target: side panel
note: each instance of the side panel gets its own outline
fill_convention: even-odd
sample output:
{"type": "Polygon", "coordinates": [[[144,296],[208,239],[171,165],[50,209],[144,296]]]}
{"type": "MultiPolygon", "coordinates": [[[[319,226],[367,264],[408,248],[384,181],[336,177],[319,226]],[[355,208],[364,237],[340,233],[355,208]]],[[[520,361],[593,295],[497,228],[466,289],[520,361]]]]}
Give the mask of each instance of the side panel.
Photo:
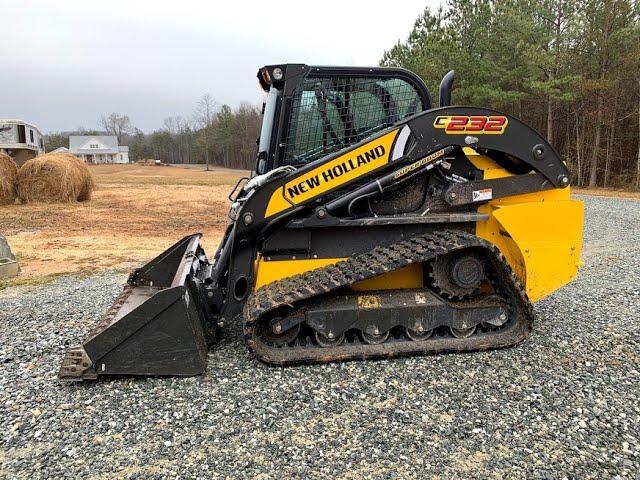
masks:
{"type": "Polygon", "coordinates": [[[538,301],[575,278],[579,267],[582,241],[583,215],[583,202],[571,200],[569,188],[565,188],[511,197],[491,202],[479,208],[479,212],[490,214],[489,221],[477,223],[476,234],[481,237],[495,244],[506,258],[525,287],[531,301],[538,301]]]}
{"type": "Polygon", "coordinates": [[[352,289],[356,291],[389,290],[392,289],[410,289],[423,287],[423,268],[422,264],[416,263],[407,266],[370,279],[361,281],[353,284],[352,289]]]}
{"type": "MultiPolygon", "coordinates": [[[[374,135],[368,139],[310,163],[267,183],[250,194],[238,212],[229,270],[229,285],[235,293],[227,298],[220,316],[232,318],[240,312],[251,286],[256,284],[254,263],[261,241],[298,215],[302,218],[313,215],[313,209],[330,196],[346,192],[349,188],[382,172],[387,172],[394,166],[402,168],[448,147],[454,146],[493,150],[516,158],[548,180],[549,187],[560,188],[568,184],[568,172],[564,164],[550,145],[532,129],[516,119],[492,110],[470,107],[444,107],[423,112],[374,135]],[[458,122],[457,117],[465,117],[464,135],[450,132],[452,123],[458,122]],[[402,145],[400,141],[394,141],[403,129],[411,129],[411,140],[402,145]],[[493,131],[493,120],[499,120],[503,123],[497,131],[493,131]],[[478,119],[482,120],[482,129],[476,125],[478,119]],[[383,139],[388,145],[380,144],[383,139]]],[[[322,258],[351,256],[352,251],[343,251],[318,256],[322,258]]],[[[395,226],[388,231],[399,231],[395,226]]]]}
{"type": "Polygon", "coordinates": [[[290,260],[283,260],[267,261],[260,257],[256,263],[255,284],[255,290],[272,282],[300,274],[300,273],[324,267],[346,259],[344,258],[330,258],[312,259],[290,260]]]}
{"type": "MultiPolygon", "coordinates": [[[[331,258],[315,259],[268,261],[261,258],[256,263],[256,279],[255,290],[270,283],[345,260],[347,258],[331,258]]],[[[423,287],[423,280],[422,265],[414,264],[389,273],[353,284],[353,289],[357,291],[418,288],[423,287]]]]}

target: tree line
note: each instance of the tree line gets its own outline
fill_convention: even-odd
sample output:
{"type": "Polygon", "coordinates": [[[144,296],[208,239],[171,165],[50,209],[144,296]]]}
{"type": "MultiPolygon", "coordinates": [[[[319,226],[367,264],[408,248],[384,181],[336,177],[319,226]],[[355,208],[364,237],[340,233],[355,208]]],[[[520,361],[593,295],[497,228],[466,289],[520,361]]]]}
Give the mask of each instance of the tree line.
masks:
{"type": "Polygon", "coordinates": [[[100,129],[80,129],[70,132],[56,132],[45,135],[45,149],[51,151],[60,147],[69,147],[68,138],[72,135],[116,135],[120,144],[129,146],[129,157],[131,161],[150,159],[160,160],[166,163],[187,164],[191,163],[223,166],[228,168],[253,169],[255,165],[256,143],[261,128],[261,110],[257,107],[244,102],[235,108],[226,105],[217,105],[210,95],[203,95],[197,104],[191,116],[173,116],[165,119],[160,128],[150,133],[146,133],[135,127],[127,115],[116,113],[100,116],[99,121],[100,129]]]}
{"type": "Polygon", "coordinates": [[[428,7],[417,20],[406,41],[400,42],[384,53],[381,65],[406,67],[422,77],[432,92],[437,92],[439,80],[446,71],[453,68],[457,74],[452,103],[494,108],[516,116],[543,133],[566,162],[577,185],[640,188],[640,2],[636,0],[449,0],[434,13],[428,7]]]}
{"type": "Polygon", "coordinates": [[[160,129],[148,134],[138,131],[133,134],[130,143],[130,158],[135,159],[153,158],[172,163],[201,163],[209,165],[213,164],[229,168],[254,169],[257,148],[256,143],[261,128],[261,110],[257,107],[244,102],[234,108],[227,105],[218,106],[209,95],[204,95],[198,103],[191,118],[176,116],[165,119],[160,129]]]}

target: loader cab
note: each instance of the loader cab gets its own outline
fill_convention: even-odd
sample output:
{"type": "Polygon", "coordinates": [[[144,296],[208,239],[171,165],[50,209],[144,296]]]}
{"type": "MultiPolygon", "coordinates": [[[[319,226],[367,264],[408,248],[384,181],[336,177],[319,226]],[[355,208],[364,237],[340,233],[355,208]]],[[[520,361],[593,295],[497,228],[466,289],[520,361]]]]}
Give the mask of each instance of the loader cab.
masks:
{"type": "Polygon", "coordinates": [[[287,165],[298,167],[314,161],[328,154],[359,142],[374,133],[390,126],[403,119],[431,108],[431,100],[427,88],[418,76],[402,68],[332,67],[319,67],[300,64],[269,65],[260,69],[257,74],[262,89],[267,93],[255,172],[262,174],[279,167],[287,165]]]}

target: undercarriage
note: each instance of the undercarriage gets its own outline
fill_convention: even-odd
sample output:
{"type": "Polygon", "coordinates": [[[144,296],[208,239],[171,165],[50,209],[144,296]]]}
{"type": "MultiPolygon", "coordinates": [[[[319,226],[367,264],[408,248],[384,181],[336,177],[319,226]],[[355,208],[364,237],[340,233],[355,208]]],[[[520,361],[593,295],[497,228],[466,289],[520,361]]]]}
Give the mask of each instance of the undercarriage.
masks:
{"type": "MultiPolygon", "coordinates": [[[[270,284],[262,288],[249,298],[244,311],[244,329],[247,345],[262,361],[281,365],[474,350],[511,346],[524,339],[532,327],[533,317],[531,304],[507,263],[495,247],[471,234],[453,231],[440,231],[374,250],[342,262],[270,284]],[[477,275],[475,288],[458,284],[459,294],[454,300],[446,299],[438,283],[423,289],[386,290],[361,293],[347,291],[350,285],[416,263],[422,264],[427,271],[435,264],[451,258],[466,261],[471,259],[481,265],[480,272],[473,272],[464,279],[477,275]]],[[[447,288],[461,280],[448,271],[447,288]]]]}

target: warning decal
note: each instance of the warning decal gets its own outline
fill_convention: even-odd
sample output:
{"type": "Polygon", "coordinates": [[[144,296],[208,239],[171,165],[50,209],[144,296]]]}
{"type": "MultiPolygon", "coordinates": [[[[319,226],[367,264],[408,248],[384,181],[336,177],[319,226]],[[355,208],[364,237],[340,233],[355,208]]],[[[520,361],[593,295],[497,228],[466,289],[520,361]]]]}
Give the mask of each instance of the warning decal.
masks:
{"type": "Polygon", "coordinates": [[[492,198],[492,190],[491,188],[487,188],[485,189],[477,190],[472,192],[472,198],[473,202],[477,202],[491,200],[492,198]]]}

